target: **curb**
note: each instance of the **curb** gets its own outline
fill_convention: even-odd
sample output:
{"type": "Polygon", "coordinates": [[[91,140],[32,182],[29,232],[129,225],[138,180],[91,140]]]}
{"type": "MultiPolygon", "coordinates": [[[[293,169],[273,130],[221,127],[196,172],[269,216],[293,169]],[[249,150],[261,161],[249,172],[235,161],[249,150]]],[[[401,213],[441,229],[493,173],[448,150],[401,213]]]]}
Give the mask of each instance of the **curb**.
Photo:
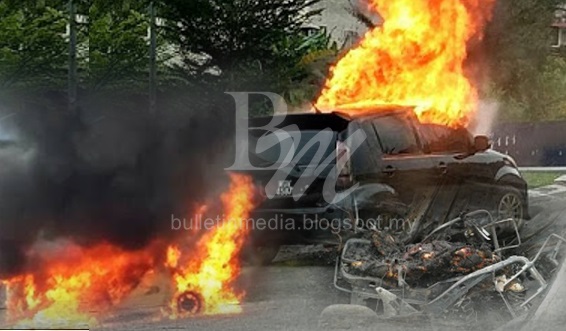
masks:
{"type": "Polygon", "coordinates": [[[566,175],[563,175],[561,176],[557,178],[556,178],[554,182],[557,184],[562,185],[566,185],[566,175]]]}
{"type": "Polygon", "coordinates": [[[6,309],[6,287],[0,283],[0,310],[5,309],[6,309]]]}
{"type": "Polygon", "coordinates": [[[529,199],[535,199],[539,198],[552,197],[552,196],[566,194],[566,182],[558,182],[550,185],[532,189],[528,190],[529,199]]]}

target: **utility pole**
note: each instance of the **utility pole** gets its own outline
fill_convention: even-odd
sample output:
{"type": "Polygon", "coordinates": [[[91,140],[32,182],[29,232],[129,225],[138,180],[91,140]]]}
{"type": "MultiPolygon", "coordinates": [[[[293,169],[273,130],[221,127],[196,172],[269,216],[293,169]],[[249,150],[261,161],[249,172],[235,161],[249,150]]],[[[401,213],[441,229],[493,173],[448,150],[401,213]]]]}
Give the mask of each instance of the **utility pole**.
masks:
{"type": "Polygon", "coordinates": [[[154,2],[152,1],[149,6],[149,14],[150,18],[149,35],[150,42],[149,55],[149,106],[151,115],[155,115],[156,111],[156,70],[156,29],[156,15],[154,2]]]}
{"type": "Polygon", "coordinates": [[[76,6],[73,0],[69,0],[69,12],[70,16],[69,25],[69,61],[68,84],[68,103],[69,111],[72,112],[76,111],[77,97],[77,47],[76,16],[76,6]]]}

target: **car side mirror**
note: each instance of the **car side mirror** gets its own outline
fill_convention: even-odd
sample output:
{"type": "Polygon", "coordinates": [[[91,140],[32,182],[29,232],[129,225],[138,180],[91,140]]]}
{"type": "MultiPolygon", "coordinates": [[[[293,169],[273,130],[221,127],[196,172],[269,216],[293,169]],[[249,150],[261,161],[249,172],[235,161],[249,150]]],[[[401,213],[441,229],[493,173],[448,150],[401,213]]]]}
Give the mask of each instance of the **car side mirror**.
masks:
{"type": "Polygon", "coordinates": [[[483,151],[487,150],[491,148],[491,144],[488,137],[483,135],[478,136],[474,137],[474,147],[475,151],[480,152],[478,151],[483,151]]]}

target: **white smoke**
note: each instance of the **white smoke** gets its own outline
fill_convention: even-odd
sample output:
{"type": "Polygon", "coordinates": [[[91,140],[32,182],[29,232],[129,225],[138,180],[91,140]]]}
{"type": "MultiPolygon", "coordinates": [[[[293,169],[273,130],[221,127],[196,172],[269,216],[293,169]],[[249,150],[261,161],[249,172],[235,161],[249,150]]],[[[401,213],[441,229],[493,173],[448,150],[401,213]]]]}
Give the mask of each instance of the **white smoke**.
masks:
{"type": "Polygon", "coordinates": [[[481,100],[479,103],[478,110],[475,115],[475,118],[473,118],[469,129],[473,135],[491,135],[494,125],[498,117],[499,109],[500,105],[498,101],[494,100],[481,100]]]}

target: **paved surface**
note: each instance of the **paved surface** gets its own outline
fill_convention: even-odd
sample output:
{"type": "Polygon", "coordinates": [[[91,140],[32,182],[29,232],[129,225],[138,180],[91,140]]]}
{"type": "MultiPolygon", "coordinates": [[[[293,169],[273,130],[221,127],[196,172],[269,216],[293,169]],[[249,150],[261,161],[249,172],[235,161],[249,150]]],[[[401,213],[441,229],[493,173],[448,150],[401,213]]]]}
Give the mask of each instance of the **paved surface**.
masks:
{"type": "Polygon", "coordinates": [[[317,328],[319,315],[328,304],[339,303],[349,303],[349,298],[335,290],[331,282],[333,275],[333,268],[325,267],[291,267],[274,266],[265,268],[245,268],[243,275],[241,285],[248,290],[243,308],[244,313],[234,316],[220,316],[198,317],[175,321],[167,321],[151,322],[152,317],[159,313],[158,309],[148,309],[144,310],[133,308],[125,309],[116,321],[106,324],[104,329],[117,330],[165,330],[172,329],[189,330],[193,329],[216,330],[312,330],[317,328]],[[139,322],[145,320],[143,324],[139,322]]]}
{"type": "MultiPolygon", "coordinates": [[[[245,268],[239,285],[247,291],[242,314],[227,316],[202,316],[178,320],[156,320],[160,315],[160,310],[164,305],[167,295],[166,287],[161,286],[161,292],[148,295],[141,291],[114,312],[114,316],[103,321],[101,326],[94,329],[107,330],[141,331],[158,330],[306,330],[328,329],[328,324],[319,329],[319,317],[328,305],[349,303],[349,296],[336,290],[332,285],[334,267],[330,265],[314,266],[290,266],[278,265],[261,268],[245,268]]],[[[566,193],[553,190],[539,190],[531,192],[532,207],[531,212],[533,219],[527,223],[535,224],[538,232],[541,228],[548,233],[558,232],[562,234],[566,228],[566,193]]],[[[440,330],[423,321],[404,322],[398,324],[382,321],[376,326],[375,320],[370,319],[370,330],[440,330]]],[[[350,312],[344,316],[338,317],[345,329],[349,325],[364,325],[364,312],[350,312]]],[[[312,259],[313,248],[304,248],[299,251],[305,253],[312,259]]],[[[279,256],[292,256],[292,248],[287,248],[279,256]]],[[[535,253],[537,245],[536,240],[532,245],[535,253]]],[[[559,304],[564,307],[563,296],[559,304]]],[[[2,313],[0,309],[0,322],[2,313]]]]}
{"type": "Polygon", "coordinates": [[[560,269],[545,299],[534,314],[533,318],[523,330],[533,330],[536,328],[541,328],[545,330],[564,330],[566,325],[566,315],[564,312],[564,307],[566,307],[566,263],[560,269]]]}
{"type": "MultiPolygon", "coordinates": [[[[549,285],[547,292],[542,302],[534,312],[527,316],[525,321],[514,323],[510,323],[509,327],[502,329],[511,331],[522,330],[526,331],[538,329],[543,330],[564,330],[566,323],[566,316],[565,312],[566,302],[566,264],[563,264],[558,270],[554,278],[549,285]]],[[[546,223],[541,232],[538,236],[539,240],[534,240],[530,254],[534,254],[540,246],[541,241],[553,232],[566,238],[566,191],[562,191],[566,186],[566,176],[564,182],[557,180],[558,185],[553,185],[548,189],[543,188],[541,194],[536,197],[534,205],[534,210],[537,214],[535,217],[538,221],[546,223]]]]}
{"type": "Polygon", "coordinates": [[[566,167],[561,167],[563,166],[559,167],[520,167],[519,170],[521,171],[525,171],[544,172],[553,172],[558,171],[556,172],[566,171],[566,167]]]}
{"type": "Polygon", "coordinates": [[[539,211],[543,209],[548,209],[547,204],[556,201],[560,201],[566,199],[566,176],[557,179],[554,184],[530,190],[529,191],[530,206],[532,210],[539,211]]]}

